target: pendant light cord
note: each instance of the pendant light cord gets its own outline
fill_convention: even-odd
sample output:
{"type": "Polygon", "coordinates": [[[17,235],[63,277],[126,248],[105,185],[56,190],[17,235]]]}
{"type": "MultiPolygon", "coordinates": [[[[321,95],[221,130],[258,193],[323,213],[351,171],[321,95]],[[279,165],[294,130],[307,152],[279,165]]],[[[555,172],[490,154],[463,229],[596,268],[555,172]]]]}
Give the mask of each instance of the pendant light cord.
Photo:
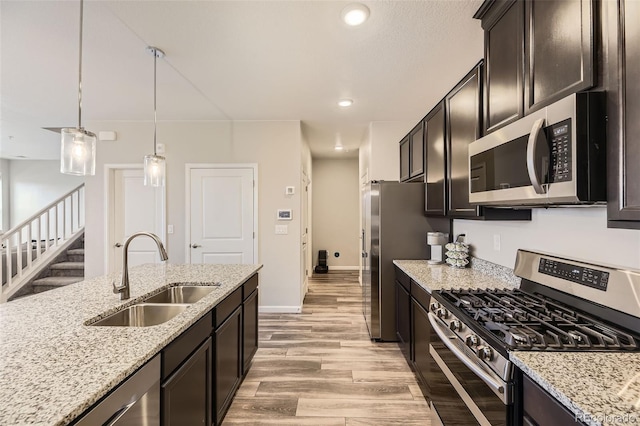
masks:
{"type": "Polygon", "coordinates": [[[156,78],[157,72],[157,51],[154,47],[153,52],[154,59],[154,156],[158,155],[156,151],[157,146],[157,142],[156,138],[157,132],[157,111],[156,104],[157,82],[156,78]]]}
{"type": "Polygon", "coordinates": [[[83,24],[83,0],[80,0],[80,12],[79,35],[79,70],[78,77],[79,75],[78,92],[78,129],[82,129],[81,122],[82,114],[81,116],[82,100],[82,54],[83,24]]]}

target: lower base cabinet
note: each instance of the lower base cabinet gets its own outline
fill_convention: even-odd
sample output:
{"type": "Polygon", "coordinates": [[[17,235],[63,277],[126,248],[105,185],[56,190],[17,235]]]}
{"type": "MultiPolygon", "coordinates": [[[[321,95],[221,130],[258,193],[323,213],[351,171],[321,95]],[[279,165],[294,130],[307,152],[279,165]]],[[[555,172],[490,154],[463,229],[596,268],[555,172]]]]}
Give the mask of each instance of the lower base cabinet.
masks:
{"type": "Polygon", "coordinates": [[[245,299],[243,303],[243,375],[247,372],[251,364],[251,362],[258,348],[258,341],[259,337],[258,332],[258,291],[256,287],[245,299]]]}
{"type": "Polygon", "coordinates": [[[212,338],[208,338],[168,379],[164,381],[161,388],[162,400],[162,424],[175,426],[188,425],[211,425],[211,380],[213,376],[211,371],[212,361],[212,338]]]}
{"type": "Polygon", "coordinates": [[[220,424],[230,405],[234,395],[240,384],[242,379],[243,370],[242,353],[242,306],[238,306],[224,322],[215,330],[214,337],[215,354],[214,359],[215,401],[215,406],[216,424],[220,424]]]}
{"type": "Polygon", "coordinates": [[[430,356],[429,352],[430,336],[431,327],[426,310],[414,299],[412,301],[412,312],[413,334],[412,338],[414,349],[414,355],[413,366],[423,388],[428,390],[427,373],[429,369],[430,356]]]}

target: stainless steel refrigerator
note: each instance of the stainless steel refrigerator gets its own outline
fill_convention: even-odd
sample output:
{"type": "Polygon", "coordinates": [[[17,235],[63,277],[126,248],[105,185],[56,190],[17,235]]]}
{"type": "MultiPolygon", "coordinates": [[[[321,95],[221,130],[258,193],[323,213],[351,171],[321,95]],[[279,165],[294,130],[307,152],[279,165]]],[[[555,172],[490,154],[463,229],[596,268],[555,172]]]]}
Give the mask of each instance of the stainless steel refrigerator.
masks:
{"type": "Polygon", "coordinates": [[[363,303],[363,311],[371,339],[383,341],[396,341],[396,312],[394,259],[427,259],[429,254],[426,242],[426,232],[431,230],[424,213],[425,189],[424,183],[404,183],[380,181],[373,181],[366,186],[363,194],[362,207],[363,211],[362,248],[362,263],[361,268],[363,303]]]}

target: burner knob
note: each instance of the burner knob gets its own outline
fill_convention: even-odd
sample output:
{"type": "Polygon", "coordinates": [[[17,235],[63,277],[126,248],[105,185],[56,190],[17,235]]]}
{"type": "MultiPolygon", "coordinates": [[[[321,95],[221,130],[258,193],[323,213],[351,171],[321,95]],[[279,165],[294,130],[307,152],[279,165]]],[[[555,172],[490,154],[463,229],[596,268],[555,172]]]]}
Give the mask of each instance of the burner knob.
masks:
{"type": "Polygon", "coordinates": [[[488,361],[492,361],[493,357],[493,352],[491,348],[485,346],[481,346],[477,348],[477,356],[482,360],[488,361]]]}
{"type": "Polygon", "coordinates": [[[449,317],[449,311],[444,308],[439,308],[438,310],[437,308],[436,315],[441,319],[445,319],[449,317]]]}
{"type": "Polygon", "coordinates": [[[431,311],[436,312],[441,306],[439,302],[432,302],[430,305],[430,307],[431,311]]]}
{"type": "Polygon", "coordinates": [[[479,340],[477,336],[472,334],[466,336],[465,341],[466,345],[469,347],[477,346],[479,342],[479,340]]]}
{"type": "Polygon", "coordinates": [[[462,323],[458,320],[457,319],[450,322],[449,327],[452,331],[461,331],[462,327],[462,323]]]}

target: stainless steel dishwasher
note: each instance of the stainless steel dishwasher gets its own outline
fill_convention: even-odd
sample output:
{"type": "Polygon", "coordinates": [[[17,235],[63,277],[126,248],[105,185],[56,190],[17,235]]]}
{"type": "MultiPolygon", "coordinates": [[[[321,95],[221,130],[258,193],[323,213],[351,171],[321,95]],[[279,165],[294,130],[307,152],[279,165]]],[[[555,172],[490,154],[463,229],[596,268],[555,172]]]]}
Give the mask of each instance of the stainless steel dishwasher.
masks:
{"type": "Polygon", "coordinates": [[[74,424],[82,426],[94,426],[98,425],[109,426],[160,426],[160,355],[157,355],[140,369],[126,380],[74,424]]]}

